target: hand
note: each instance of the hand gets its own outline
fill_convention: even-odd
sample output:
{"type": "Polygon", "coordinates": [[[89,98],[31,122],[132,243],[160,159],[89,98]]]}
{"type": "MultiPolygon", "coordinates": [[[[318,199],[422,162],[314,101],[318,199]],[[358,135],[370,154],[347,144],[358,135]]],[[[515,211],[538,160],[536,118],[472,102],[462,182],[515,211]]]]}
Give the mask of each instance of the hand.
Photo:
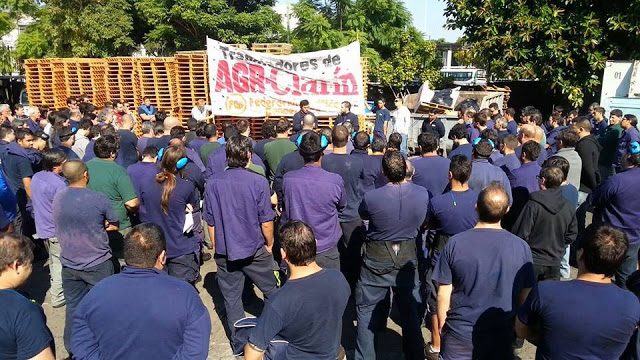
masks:
{"type": "Polygon", "coordinates": [[[272,246],[265,245],[265,248],[267,252],[271,255],[272,255],[273,246],[271,245],[272,246]]]}
{"type": "Polygon", "coordinates": [[[191,204],[187,204],[185,211],[185,213],[192,213],[193,211],[193,206],[191,204]]]}

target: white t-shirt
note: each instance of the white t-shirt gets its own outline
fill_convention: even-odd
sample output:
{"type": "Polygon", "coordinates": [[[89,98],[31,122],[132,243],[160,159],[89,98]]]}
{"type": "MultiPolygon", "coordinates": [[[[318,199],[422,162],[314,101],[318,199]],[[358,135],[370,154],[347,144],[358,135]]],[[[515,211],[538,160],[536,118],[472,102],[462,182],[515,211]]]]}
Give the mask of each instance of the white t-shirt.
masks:
{"type": "Polygon", "coordinates": [[[197,120],[199,121],[203,120],[207,117],[208,113],[212,111],[212,107],[209,105],[205,105],[202,112],[197,106],[192,108],[191,113],[192,117],[197,120]]]}
{"type": "Polygon", "coordinates": [[[411,114],[409,110],[406,106],[401,106],[400,108],[394,111],[394,127],[393,125],[394,132],[399,132],[397,133],[408,135],[409,129],[411,122],[411,114]]]}

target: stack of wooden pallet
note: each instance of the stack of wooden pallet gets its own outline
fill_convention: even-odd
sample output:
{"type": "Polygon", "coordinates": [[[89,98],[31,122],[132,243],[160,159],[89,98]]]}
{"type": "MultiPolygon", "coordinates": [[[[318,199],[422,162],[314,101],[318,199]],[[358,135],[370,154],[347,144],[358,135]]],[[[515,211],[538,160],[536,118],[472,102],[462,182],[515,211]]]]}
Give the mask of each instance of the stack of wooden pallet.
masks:
{"type": "Polygon", "coordinates": [[[177,105],[176,114],[184,124],[191,116],[191,110],[196,104],[197,100],[201,98],[208,102],[209,91],[207,51],[194,51],[192,52],[179,52],[175,54],[175,75],[176,83],[177,105]]]}
{"type": "Polygon", "coordinates": [[[61,108],[66,107],[66,99],[65,78],[65,74],[64,59],[52,59],[53,87],[54,104],[55,108],[61,108]]]}
{"type": "Polygon", "coordinates": [[[508,102],[510,98],[510,94],[511,90],[508,86],[500,87],[493,85],[485,85],[482,87],[484,91],[488,91],[503,92],[504,94],[504,98],[503,109],[507,110],[508,106],[508,102]]]}
{"type": "Polygon", "coordinates": [[[175,63],[173,57],[169,58],[158,57],[160,58],[135,58],[137,83],[133,104],[130,105],[135,105],[136,109],[142,102],[144,97],[148,97],[153,105],[160,110],[167,111],[168,114],[173,115],[175,106],[177,102],[176,95],[176,81],[174,67],[175,63]]]}
{"type": "Polygon", "coordinates": [[[38,106],[47,107],[54,107],[55,101],[53,90],[54,86],[53,69],[51,59],[29,59],[24,62],[27,90],[30,103],[38,106]]]}
{"type": "Polygon", "coordinates": [[[361,65],[362,75],[363,89],[364,97],[366,100],[367,96],[368,88],[367,84],[369,72],[369,62],[367,57],[361,57],[360,59],[361,65]]]}
{"type": "MultiPolygon", "coordinates": [[[[106,59],[106,65],[107,79],[106,83],[107,87],[107,101],[111,102],[118,101],[122,101],[128,103],[132,107],[136,105],[136,79],[137,73],[135,63],[135,58],[129,57],[114,57],[106,59]]],[[[96,106],[100,107],[104,105],[97,103],[96,106]]]]}
{"type": "Polygon", "coordinates": [[[267,53],[277,55],[286,55],[291,54],[292,50],[291,44],[285,43],[253,43],[251,50],[256,52],[267,53]]]}
{"type": "Polygon", "coordinates": [[[56,104],[61,103],[66,107],[66,98],[71,97],[76,98],[82,95],[88,96],[91,102],[95,104],[104,104],[107,96],[106,92],[105,65],[104,61],[99,59],[64,59],[62,62],[64,70],[62,77],[56,79],[55,87],[60,90],[59,95],[56,96],[56,104]]]}

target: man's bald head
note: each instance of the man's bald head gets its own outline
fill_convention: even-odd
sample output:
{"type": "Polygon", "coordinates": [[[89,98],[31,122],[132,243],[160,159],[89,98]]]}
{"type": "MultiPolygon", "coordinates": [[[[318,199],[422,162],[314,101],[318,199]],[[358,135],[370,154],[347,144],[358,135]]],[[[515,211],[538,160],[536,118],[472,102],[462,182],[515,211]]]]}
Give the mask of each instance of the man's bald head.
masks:
{"type": "Polygon", "coordinates": [[[492,182],[480,192],[477,202],[477,208],[478,218],[480,222],[492,224],[500,223],[500,222],[509,209],[509,198],[504,188],[498,182],[492,182]]]}
{"type": "Polygon", "coordinates": [[[540,127],[536,126],[535,129],[535,134],[534,139],[535,137],[535,142],[540,143],[542,142],[542,140],[544,133],[542,129],[540,127]]]}
{"type": "Polygon", "coordinates": [[[163,123],[163,128],[166,134],[170,132],[173,127],[181,125],[180,124],[180,122],[178,118],[171,116],[170,116],[166,118],[165,119],[163,123]]]}
{"type": "Polygon", "coordinates": [[[315,124],[315,119],[313,115],[309,114],[308,114],[303,117],[302,125],[304,130],[311,130],[314,128],[315,124]]]}
{"type": "Polygon", "coordinates": [[[68,180],[69,184],[74,184],[78,183],[84,179],[85,173],[88,173],[88,169],[86,165],[82,161],[78,160],[68,160],[62,165],[62,170],[64,177],[68,180]]]}
{"type": "Polygon", "coordinates": [[[529,124],[525,124],[520,127],[520,133],[522,137],[521,143],[525,143],[528,141],[536,141],[536,127],[533,125],[529,124]]]}
{"type": "Polygon", "coordinates": [[[169,143],[170,146],[184,146],[184,144],[180,138],[174,138],[170,140],[169,143]]]}
{"type": "Polygon", "coordinates": [[[133,117],[129,114],[126,114],[122,116],[122,127],[130,131],[133,126],[134,121],[133,117]]]}

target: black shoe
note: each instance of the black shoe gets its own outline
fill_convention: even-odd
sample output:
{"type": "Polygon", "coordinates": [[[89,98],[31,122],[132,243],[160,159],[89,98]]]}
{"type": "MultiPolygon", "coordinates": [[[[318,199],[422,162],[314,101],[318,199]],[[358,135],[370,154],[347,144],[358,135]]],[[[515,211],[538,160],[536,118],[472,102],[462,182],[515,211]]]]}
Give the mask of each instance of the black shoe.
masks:
{"type": "Polygon", "coordinates": [[[211,260],[212,256],[210,253],[205,253],[207,252],[203,253],[202,258],[202,262],[211,260]]]}

